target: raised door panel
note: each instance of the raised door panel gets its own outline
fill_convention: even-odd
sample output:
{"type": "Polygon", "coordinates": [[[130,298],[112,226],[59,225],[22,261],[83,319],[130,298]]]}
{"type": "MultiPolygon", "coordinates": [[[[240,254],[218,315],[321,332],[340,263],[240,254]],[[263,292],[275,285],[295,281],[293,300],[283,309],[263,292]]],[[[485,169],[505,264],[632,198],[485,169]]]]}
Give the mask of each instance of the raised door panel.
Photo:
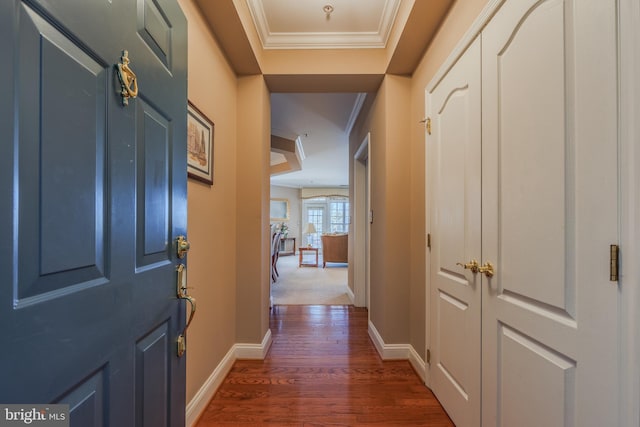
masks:
{"type": "Polygon", "coordinates": [[[483,228],[483,261],[495,264],[497,273],[491,278],[483,278],[483,425],[615,425],[616,362],[606,363],[605,351],[616,349],[617,287],[607,281],[608,247],[617,240],[617,191],[615,181],[606,177],[617,175],[615,109],[600,110],[585,103],[615,104],[615,56],[614,1],[519,0],[506,2],[483,31],[482,75],[483,91],[483,228]],[[610,391],[603,399],[602,387],[610,391]],[[611,313],[608,320],[601,312],[611,313]]]}
{"type": "Polygon", "coordinates": [[[109,425],[108,408],[108,379],[109,370],[107,366],[103,366],[98,370],[82,381],[74,385],[71,390],[57,400],[59,403],[69,405],[70,419],[74,425],[98,427],[105,427],[109,425]]]}
{"type": "Polygon", "coordinates": [[[174,346],[169,335],[169,327],[168,323],[164,323],[137,342],[135,360],[136,366],[135,395],[136,403],[135,407],[136,413],[136,425],[143,427],[165,427],[169,425],[170,410],[170,363],[169,358],[174,346]]]}
{"type": "Polygon", "coordinates": [[[137,159],[138,163],[137,172],[137,207],[136,211],[137,219],[136,268],[148,267],[158,263],[168,263],[171,258],[170,250],[171,246],[171,217],[170,204],[171,200],[170,173],[172,165],[170,156],[171,152],[171,124],[169,120],[141,98],[136,101],[136,123],[137,159]]]}
{"type": "Polygon", "coordinates": [[[457,426],[480,425],[480,290],[477,276],[459,264],[480,259],[480,148],[480,40],[472,44],[464,54],[427,97],[429,115],[432,119],[433,135],[428,138],[427,154],[430,162],[429,190],[431,194],[431,228],[432,238],[431,263],[431,346],[430,384],[434,392],[457,426]]]}
{"type": "Polygon", "coordinates": [[[159,60],[168,69],[172,69],[172,50],[174,46],[173,39],[174,34],[171,21],[163,7],[157,0],[137,0],[137,15],[138,33],[159,60]]]}
{"type": "Polygon", "coordinates": [[[501,220],[499,229],[501,276],[503,280],[502,292],[518,298],[534,300],[552,309],[558,309],[566,314],[574,310],[566,305],[574,300],[575,287],[569,282],[557,287],[556,273],[563,270],[569,244],[572,237],[567,226],[567,209],[565,201],[569,176],[565,174],[568,157],[573,150],[573,141],[565,139],[567,129],[564,112],[569,81],[565,82],[564,15],[562,1],[551,1],[534,8],[512,34],[497,56],[498,87],[500,116],[499,121],[498,157],[500,174],[499,183],[499,213],[501,220]],[[534,275],[521,275],[532,265],[545,265],[534,275]],[[532,64],[544,64],[531,73],[532,64]],[[521,242],[535,242],[539,244],[525,245],[521,242]],[[535,199],[535,209],[531,206],[535,199]]]}
{"type": "Polygon", "coordinates": [[[21,144],[16,145],[20,220],[17,230],[21,238],[15,248],[21,261],[18,265],[15,301],[18,307],[54,297],[107,281],[106,221],[104,212],[107,196],[105,188],[106,93],[108,85],[108,66],[95,60],[78,41],[70,38],[29,7],[20,7],[19,54],[18,126],[21,144]]]}
{"type": "Polygon", "coordinates": [[[499,388],[502,392],[501,405],[507,408],[500,418],[500,425],[524,427],[551,426],[562,426],[574,419],[571,408],[575,400],[575,380],[576,362],[561,355],[542,344],[502,324],[499,328],[499,345],[501,349],[502,369],[499,388]]]}

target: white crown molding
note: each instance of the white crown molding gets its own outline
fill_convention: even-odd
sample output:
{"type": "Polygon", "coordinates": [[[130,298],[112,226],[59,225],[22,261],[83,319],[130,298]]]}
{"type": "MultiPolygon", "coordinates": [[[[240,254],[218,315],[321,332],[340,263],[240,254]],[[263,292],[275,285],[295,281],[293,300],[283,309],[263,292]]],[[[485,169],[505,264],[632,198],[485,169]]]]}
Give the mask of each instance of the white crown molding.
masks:
{"type": "Polygon", "coordinates": [[[296,149],[296,154],[298,157],[299,162],[302,163],[306,157],[305,153],[304,152],[304,148],[300,136],[299,136],[295,139],[296,149]]]}
{"type": "Polygon", "coordinates": [[[388,0],[385,4],[377,32],[305,32],[275,33],[270,30],[265,12],[261,0],[246,0],[252,18],[264,49],[334,49],[357,48],[385,48],[400,5],[400,0],[388,0]]]}
{"type": "Polygon", "coordinates": [[[358,93],[350,116],[348,122],[346,126],[345,133],[348,135],[350,135],[356,120],[361,110],[367,95],[366,93],[358,93]]]}
{"type": "Polygon", "coordinates": [[[330,49],[353,48],[384,48],[386,42],[380,34],[371,32],[367,33],[310,33],[271,33],[264,37],[267,39],[262,41],[264,49],[330,49]]]}
{"type": "Polygon", "coordinates": [[[247,5],[254,23],[263,47],[265,46],[266,41],[269,31],[266,16],[264,9],[260,0],[247,0],[247,5]]]}
{"type": "Polygon", "coordinates": [[[385,3],[385,7],[383,13],[378,32],[384,40],[385,47],[391,33],[400,5],[400,0],[389,0],[385,3]]]}

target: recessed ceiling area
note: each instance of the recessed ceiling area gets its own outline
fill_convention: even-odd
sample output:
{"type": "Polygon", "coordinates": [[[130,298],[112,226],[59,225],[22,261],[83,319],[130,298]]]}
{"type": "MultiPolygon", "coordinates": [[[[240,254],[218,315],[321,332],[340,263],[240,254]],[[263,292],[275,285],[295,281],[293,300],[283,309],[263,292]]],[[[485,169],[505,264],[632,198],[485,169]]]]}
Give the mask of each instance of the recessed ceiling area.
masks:
{"type": "Polygon", "coordinates": [[[455,0],[194,0],[237,76],[263,74],[271,91],[290,92],[285,82],[291,76],[298,89],[305,84],[308,92],[321,90],[336,91],[334,81],[339,81],[339,91],[346,90],[346,81],[357,87],[353,92],[367,92],[377,90],[370,83],[380,83],[385,73],[411,75],[455,0]],[[329,4],[334,8],[328,19],[323,7],[329,4]],[[368,78],[366,88],[362,85],[363,78],[368,78]],[[279,45],[270,45],[271,40],[279,45]]]}
{"type": "Polygon", "coordinates": [[[271,134],[270,176],[274,176],[294,172],[302,169],[302,162],[305,157],[300,138],[290,139],[271,134]]]}
{"type": "Polygon", "coordinates": [[[398,10],[399,0],[246,0],[264,49],[291,49],[310,48],[317,49],[340,48],[384,48],[386,44],[398,10]]]}
{"type": "Polygon", "coordinates": [[[299,188],[348,186],[348,156],[349,134],[364,100],[365,93],[373,97],[387,74],[410,76],[418,65],[425,51],[455,0],[195,0],[236,76],[262,75],[271,95],[271,113],[272,135],[300,142],[305,158],[298,161],[300,156],[293,157],[288,149],[273,153],[271,164],[272,184],[299,188]]]}

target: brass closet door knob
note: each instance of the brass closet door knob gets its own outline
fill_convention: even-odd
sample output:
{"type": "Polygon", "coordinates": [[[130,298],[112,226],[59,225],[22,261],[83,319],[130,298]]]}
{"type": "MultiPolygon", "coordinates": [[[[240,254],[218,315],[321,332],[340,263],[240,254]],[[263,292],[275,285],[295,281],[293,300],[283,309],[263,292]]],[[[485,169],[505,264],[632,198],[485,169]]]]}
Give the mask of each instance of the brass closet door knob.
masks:
{"type": "Polygon", "coordinates": [[[481,273],[485,274],[486,277],[489,278],[493,277],[495,272],[493,264],[489,262],[486,262],[486,263],[479,267],[478,270],[481,273]]]}
{"type": "Polygon", "coordinates": [[[464,269],[468,269],[472,271],[471,272],[475,274],[479,271],[479,265],[478,261],[474,259],[474,260],[469,261],[471,262],[465,264],[457,262],[456,265],[462,266],[464,269]]]}

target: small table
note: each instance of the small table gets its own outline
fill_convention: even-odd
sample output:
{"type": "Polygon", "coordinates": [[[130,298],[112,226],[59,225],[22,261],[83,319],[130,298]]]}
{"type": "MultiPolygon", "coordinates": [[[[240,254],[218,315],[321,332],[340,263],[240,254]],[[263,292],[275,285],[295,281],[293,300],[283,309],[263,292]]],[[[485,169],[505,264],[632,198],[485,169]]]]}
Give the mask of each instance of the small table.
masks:
{"type": "Polygon", "coordinates": [[[318,267],[318,248],[310,247],[300,247],[299,250],[299,267],[305,266],[314,267],[318,267]],[[315,264],[313,263],[303,263],[303,255],[305,251],[308,251],[315,252],[315,264]]]}
{"type": "Polygon", "coordinates": [[[296,238],[294,237],[286,237],[281,239],[281,245],[279,255],[281,256],[294,255],[296,251],[296,238]],[[290,245],[287,243],[291,242],[292,244],[290,245]]]}

